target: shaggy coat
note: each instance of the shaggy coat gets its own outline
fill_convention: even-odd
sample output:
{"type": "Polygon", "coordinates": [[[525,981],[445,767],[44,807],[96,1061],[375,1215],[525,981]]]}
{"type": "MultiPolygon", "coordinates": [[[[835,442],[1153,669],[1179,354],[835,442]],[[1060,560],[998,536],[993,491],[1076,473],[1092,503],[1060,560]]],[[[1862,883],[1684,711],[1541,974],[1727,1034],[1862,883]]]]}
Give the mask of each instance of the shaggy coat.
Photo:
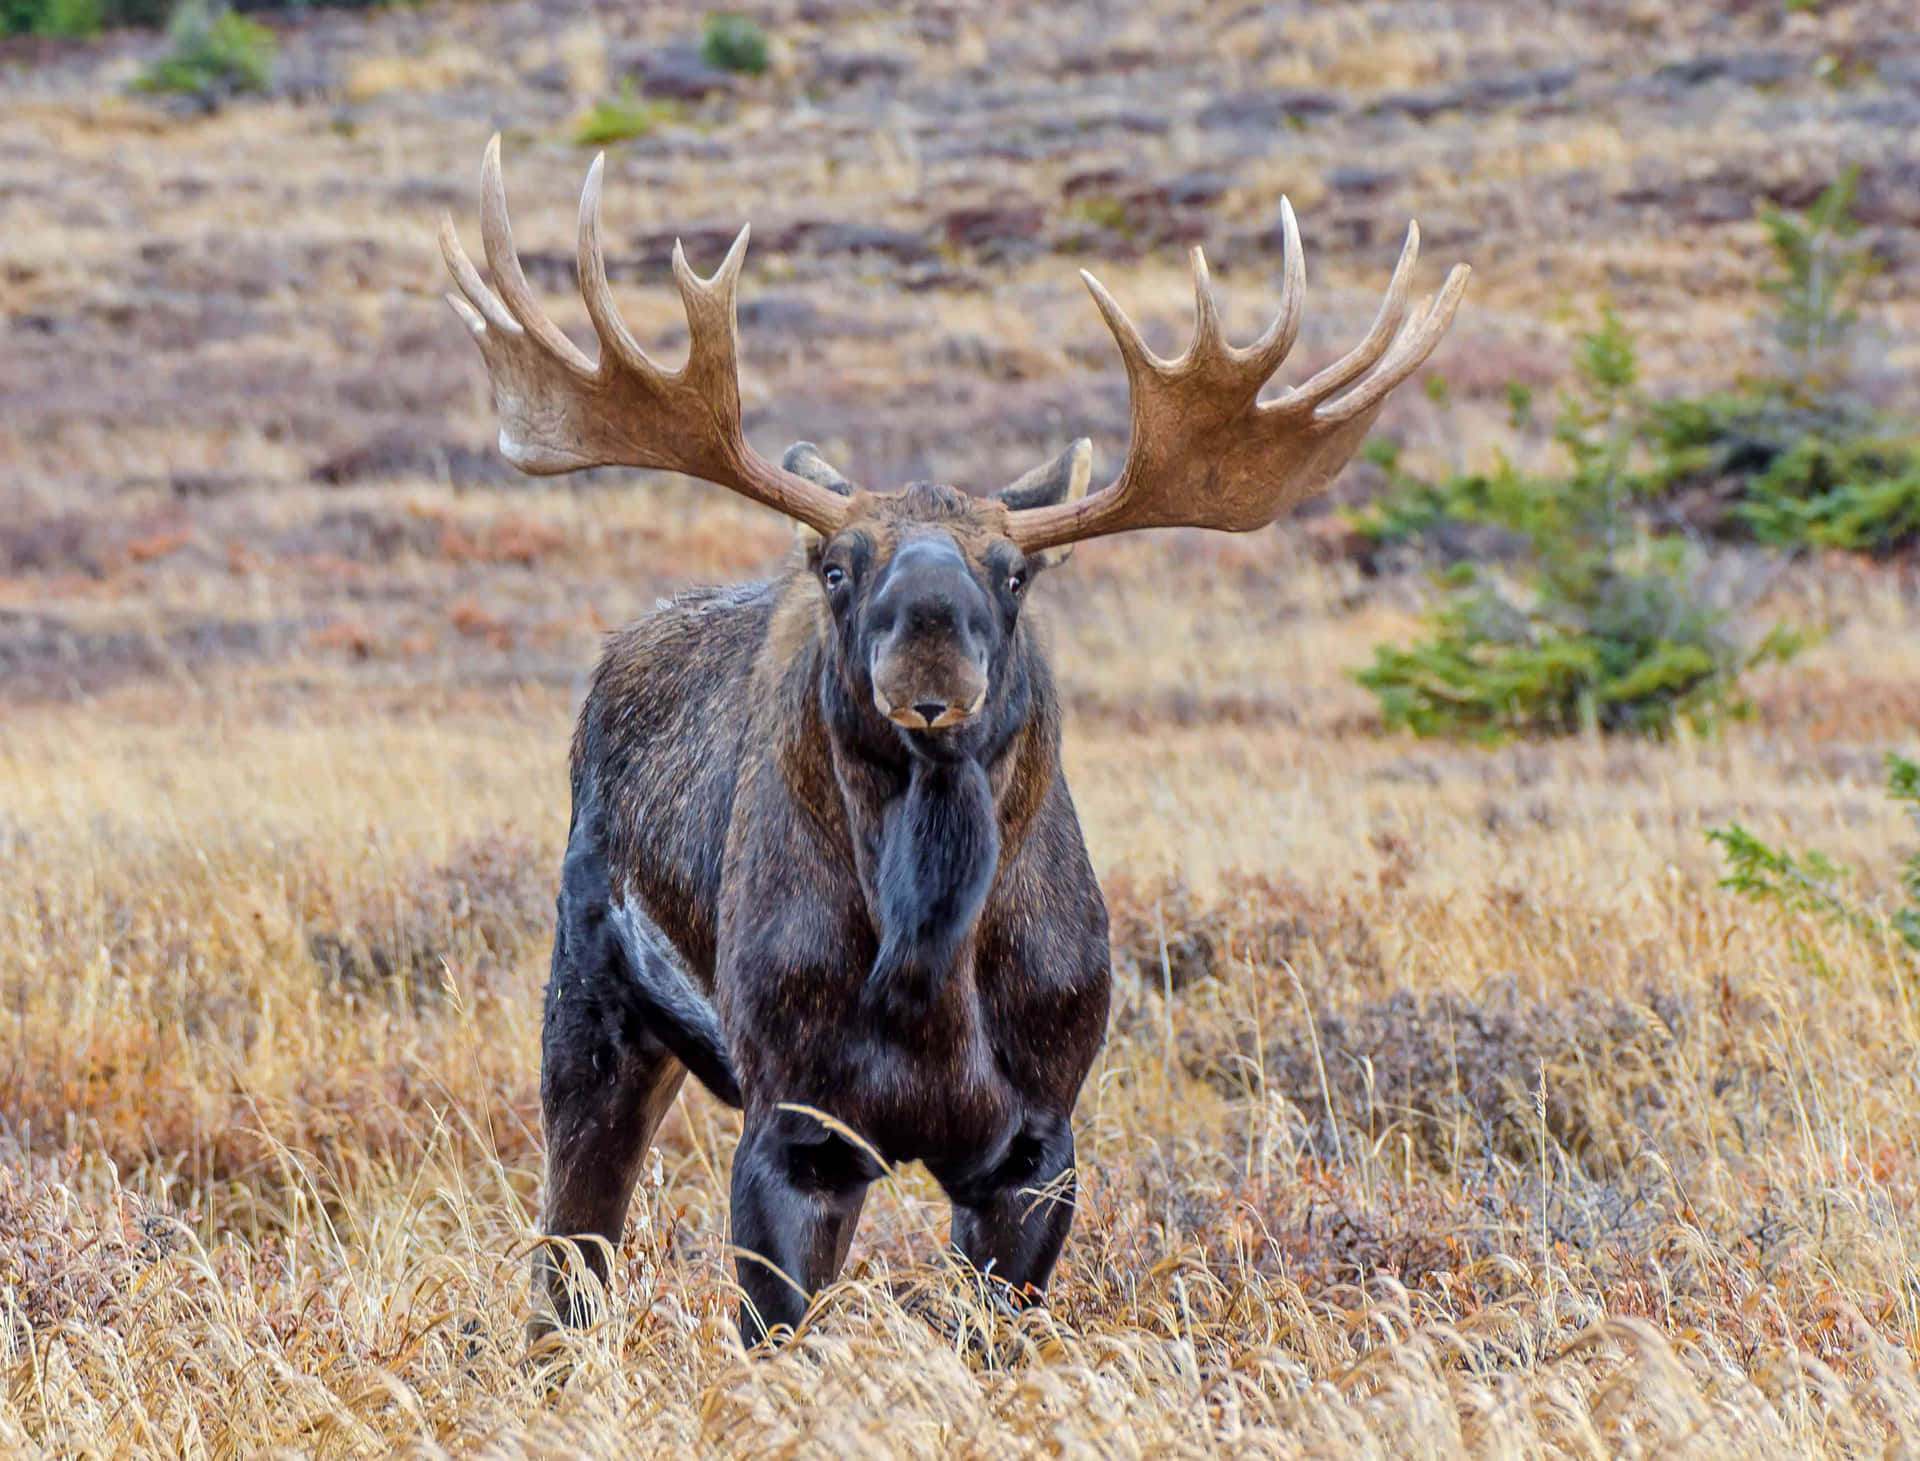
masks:
{"type": "MultiPolygon", "coordinates": [[[[1020,604],[1030,565],[994,527],[997,504],[924,483],[884,498],[857,493],[848,528],[799,547],[771,582],[685,593],[611,638],[581,715],[571,755],[572,817],[544,1026],[543,1101],[549,1140],[547,1232],[618,1242],[639,1161],[687,1069],[746,1118],[732,1186],[746,1338],[799,1321],[810,1294],[834,1278],[879,1163],[923,1161],[954,1201],[954,1247],[1017,1301],[1039,1293],[1072,1220],[1071,1112],[1104,1033],[1109,995],[1107,917],[1059,761],[1060,715],[1050,671],[1020,604]]],[[[580,1294],[551,1253],[543,1270],[558,1318],[579,1319],[580,1294]]],[[[580,1256],[604,1278],[606,1253],[588,1244],[580,1256]]]]}

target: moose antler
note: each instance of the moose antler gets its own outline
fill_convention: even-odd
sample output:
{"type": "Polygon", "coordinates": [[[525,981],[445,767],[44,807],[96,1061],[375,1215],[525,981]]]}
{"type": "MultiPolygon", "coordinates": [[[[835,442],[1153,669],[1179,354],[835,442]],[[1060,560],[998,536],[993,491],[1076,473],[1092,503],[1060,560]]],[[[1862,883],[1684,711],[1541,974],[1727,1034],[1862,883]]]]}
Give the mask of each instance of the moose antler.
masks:
{"type": "Polygon", "coordinates": [[[744,226],[716,272],[705,280],[693,273],[676,241],[671,262],[687,315],[690,339],[687,363],[675,372],[651,362],[621,321],[608,286],[600,236],[600,193],[604,154],[593,162],[583,190],[579,216],[578,265],[582,295],[599,342],[599,360],[591,361],[544,314],[532,294],[513,246],[500,163],[500,138],[496,134],[486,149],[482,170],[482,237],[495,289],[489,289],[461,246],[449,216],[440,225],[440,248],[461,294],[447,296],[479,345],[488,370],[503,456],[530,474],[554,474],[597,465],[626,465],[672,470],[714,482],[830,535],[844,519],[846,497],[767,462],[747,444],[742,429],[738,379],[735,291],[750,232],[744,226]]]}
{"type": "Polygon", "coordinates": [[[1193,526],[1238,532],[1258,528],[1325,489],[1358,448],[1388,394],[1411,375],[1436,347],[1452,319],[1471,270],[1455,265],[1442,287],[1403,331],[1407,288],[1418,252],[1418,228],[1412,224],[1379,313],[1363,342],[1341,359],[1267,403],[1258,394],[1294,346],[1304,303],[1304,260],[1292,207],[1282,199],[1284,272],[1279,312],[1264,334],[1251,345],[1236,348],[1224,339],[1203,253],[1193,249],[1196,329],[1188,351],[1170,362],[1155,355],[1106,289],[1084,269],[1082,276],[1118,345],[1128,377],[1132,431],[1127,457],[1118,476],[1107,487],[1082,499],[1010,513],[1008,533],[1027,552],[1097,536],[1154,527],[1193,526]]]}
{"type": "MultiPolygon", "coordinates": [[[[1081,272],[1120,349],[1128,377],[1132,423],[1129,451],[1118,476],[1097,494],[1008,513],[1008,533],[1027,552],[1142,528],[1190,525],[1236,532],[1258,528],[1327,487],[1357,449],[1388,394],[1425,361],[1451,322],[1471,271],[1459,264],[1405,329],[1406,290],[1419,249],[1413,224],[1374,326],[1351,353],[1268,403],[1257,397],[1294,345],[1304,300],[1304,261],[1293,211],[1282,199],[1284,282],[1278,314],[1254,344],[1238,348],[1225,341],[1202,252],[1193,250],[1197,329],[1188,351],[1170,362],[1155,355],[1100,282],[1081,272]]],[[[608,286],[600,236],[600,193],[604,154],[592,163],[581,198],[578,251],[581,292],[600,345],[593,362],[549,320],[533,297],[512,243],[496,134],[486,149],[482,171],[482,232],[491,290],[465,254],[449,217],[440,226],[441,251],[461,293],[447,296],[477,341],[488,369],[503,455],[529,474],[554,474],[597,465],[629,465],[677,471],[721,485],[829,535],[846,519],[847,497],[763,459],[745,442],[740,413],[735,292],[749,234],[744,226],[713,276],[695,276],[677,242],[671,263],[687,314],[690,342],[686,365],[669,372],[650,360],[621,322],[608,286]]]]}

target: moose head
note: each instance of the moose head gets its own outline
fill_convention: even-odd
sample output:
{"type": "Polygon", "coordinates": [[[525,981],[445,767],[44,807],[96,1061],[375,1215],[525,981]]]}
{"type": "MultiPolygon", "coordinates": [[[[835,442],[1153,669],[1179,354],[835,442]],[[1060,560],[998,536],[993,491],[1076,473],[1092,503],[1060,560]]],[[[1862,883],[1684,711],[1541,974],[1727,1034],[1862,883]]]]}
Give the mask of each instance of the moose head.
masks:
{"type": "MultiPolygon", "coordinates": [[[[991,732],[981,714],[1006,681],[1005,665],[1026,590],[1035,572],[1052,560],[1045,551],[1027,555],[985,518],[984,503],[939,484],[917,483],[897,493],[859,493],[831,539],[800,529],[809,569],[818,581],[839,676],[850,705],[867,706],[902,732],[910,749],[932,754],[959,749],[991,732]]],[[[1084,493],[1091,464],[1091,443],[1082,438],[1056,459],[994,495],[1000,505],[1061,501],[1084,493]]],[[[855,488],[808,443],[801,442],[785,453],[783,468],[854,498],[855,488]]]]}

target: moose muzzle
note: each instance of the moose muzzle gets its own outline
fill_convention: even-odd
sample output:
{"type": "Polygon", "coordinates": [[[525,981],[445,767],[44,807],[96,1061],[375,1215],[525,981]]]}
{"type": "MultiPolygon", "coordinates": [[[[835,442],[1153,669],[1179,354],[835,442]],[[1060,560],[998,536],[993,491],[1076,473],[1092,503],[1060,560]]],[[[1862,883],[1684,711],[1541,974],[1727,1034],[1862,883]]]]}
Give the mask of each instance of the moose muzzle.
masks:
{"type": "Polygon", "coordinates": [[[965,723],[981,710],[987,698],[994,619],[993,607],[955,544],[944,534],[909,542],[896,552],[870,608],[872,636],[869,667],[876,707],[891,721],[911,731],[940,731],[965,723]]]}
{"type": "Polygon", "coordinates": [[[883,643],[875,654],[872,669],[875,703],[883,716],[909,730],[943,730],[966,722],[980,711],[987,697],[987,671],[962,645],[909,638],[905,644],[883,643]]]}

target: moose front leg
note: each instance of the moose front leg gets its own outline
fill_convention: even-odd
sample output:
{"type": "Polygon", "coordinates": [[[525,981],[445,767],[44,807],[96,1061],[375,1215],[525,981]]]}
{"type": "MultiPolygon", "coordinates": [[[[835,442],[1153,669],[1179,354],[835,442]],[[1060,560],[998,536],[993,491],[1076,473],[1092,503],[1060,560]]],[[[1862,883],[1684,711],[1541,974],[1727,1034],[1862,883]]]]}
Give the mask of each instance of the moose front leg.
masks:
{"type": "Polygon", "coordinates": [[[784,1108],[766,1114],[749,1116],[733,1161],[731,1218],[738,1279],[743,1295],[739,1322],[743,1342],[752,1349],[783,1326],[790,1331],[799,1325],[815,1293],[832,1282],[843,1265],[869,1186],[881,1169],[870,1153],[828,1130],[805,1112],[784,1108]]]}
{"type": "Polygon", "coordinates": [[[1039,1300],[1060,1254],[1073,1220],[1076,1195],[1073,1136],[1067,1119],[1050,1115],[1031,1116],[999,1163],[984,1174],[951,1180],[937,1172],[954,1204],[951,1237],[953,1249],[1003,1297],[1019,1307],[1039,1300]]]}

